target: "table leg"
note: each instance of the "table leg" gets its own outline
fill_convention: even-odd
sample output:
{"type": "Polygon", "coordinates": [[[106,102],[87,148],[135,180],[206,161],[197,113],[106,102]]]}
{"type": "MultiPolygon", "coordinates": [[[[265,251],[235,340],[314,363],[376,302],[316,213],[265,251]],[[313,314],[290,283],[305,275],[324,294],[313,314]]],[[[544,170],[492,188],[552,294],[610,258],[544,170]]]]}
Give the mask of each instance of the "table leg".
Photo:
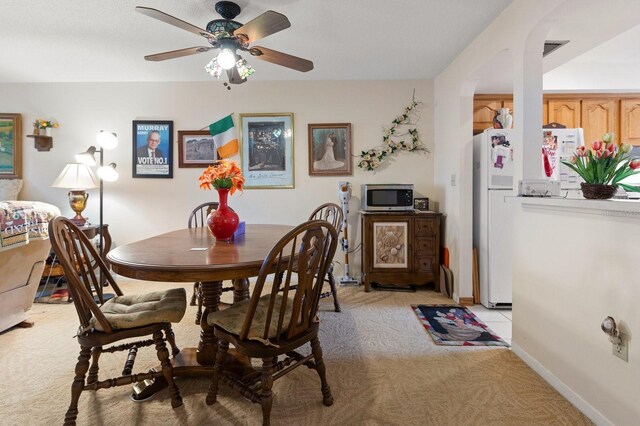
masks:
{"type": "Polygon", "coordinates": [[[249,287],[249,278],[241,278],[239,279],[234,279],[233,282],[234,291],[233,304],[244,300],[248,300],[250,296],[249,287]]]}
{"type": "Polygon", "coordinates": [[[218,307],[220,302],[220,297],[222,293],[222,281],[212,281],[210,282],[202,282],[202,288],[203,306],[204,310],[200,325],[202,329],[200,336],[200,340],[197,351],[196,359],[200,365],[214,365],[217,349],[217,339],[214,335],[213,331],[213,327],[209,326],[207,319],[209,313],[218,311],[218,307]]]}

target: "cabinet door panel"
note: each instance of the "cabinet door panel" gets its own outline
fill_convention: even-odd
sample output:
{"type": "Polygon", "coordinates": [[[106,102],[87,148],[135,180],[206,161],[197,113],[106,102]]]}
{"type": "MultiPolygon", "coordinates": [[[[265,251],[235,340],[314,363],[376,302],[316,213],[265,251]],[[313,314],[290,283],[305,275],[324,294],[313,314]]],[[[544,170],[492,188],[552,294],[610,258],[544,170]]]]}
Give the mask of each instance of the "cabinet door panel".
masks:
{"type": "Polygon", "coordinates": [[[416,219],[415,223],[416,229],[415,231],[417,236],[431,236],[436,235],[436,228],[437,226],[435,220],[425,219],[416,219]]]}
{"type": "Polygon", "coordinates": [[[581,127],[581,117],[580,100],[549,100],[548,105],[549,123],[554,122],[562,124],[569,128],[574,128],[581,127]]]}
{"type": "Polygon", "coordinates": [[[640,145],[640,99],[623,99],[621,102],[621,121],[620,125],[621,129],[621,135],[620,142],[636,145],[640,145]]]}
{"type": "Polygon", "coordinates": [[[603,135],[608,132],[613,132],[618,133],[617,104],[614,99],[592,99],[582,101],[582,126],[584,130],[585,143],[589,148],[594,140],[601,140],[603,135]]]}
{"type": "Polygon", "coordinates": [[[474,134],[480,133],[488,128],[493,128],[493,119],[496,113],[502,106],[502,100],[474,100],[474,111],[473,118],[474,134]]]}
{"type": "Polygon", "coordinates": [[[415,261],[415,268],[416,272],[435,272],[436,266],[435,257],[416,256],[415,261]]]}
{"type": "Polygon", "coordinates": [[[436,245],[435,238],[430,238],[416,237],[415,242],[415,251],[416,255],[435,255],[436,245]]]}

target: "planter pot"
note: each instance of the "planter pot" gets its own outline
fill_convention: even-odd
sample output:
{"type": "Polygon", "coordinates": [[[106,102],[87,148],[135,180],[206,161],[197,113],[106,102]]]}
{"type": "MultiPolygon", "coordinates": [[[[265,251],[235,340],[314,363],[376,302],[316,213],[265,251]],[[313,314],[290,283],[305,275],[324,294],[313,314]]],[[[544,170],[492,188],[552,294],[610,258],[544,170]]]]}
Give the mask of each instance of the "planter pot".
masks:
{"type": "Polygon", "coordinates": [[[581,189],[584,197],[588,199],[608,199],[612,198],[615,194],[617,190],[617,185],[592,184],[586,183],[581,183],[581,189]]]}
{"type": "Polygon", "coordinates": [[[52,136],[52,128],[50,127],[48,127],[42,130],[44,130],[44,135],[49,136],[49,137],[52,136]]]}
{"type": "Polygon", "coordinates": [[[207,224],[212,234],[215,236],[216,240],[224,241],[228,241],[232,239],[235,232],[239,225],[239,218],[237,214],[228,207],[227,201],[229,190],[227,189],[217,189],[219,197],[219,206],[217,210],[211,211],[207,218],[207,224]]]}

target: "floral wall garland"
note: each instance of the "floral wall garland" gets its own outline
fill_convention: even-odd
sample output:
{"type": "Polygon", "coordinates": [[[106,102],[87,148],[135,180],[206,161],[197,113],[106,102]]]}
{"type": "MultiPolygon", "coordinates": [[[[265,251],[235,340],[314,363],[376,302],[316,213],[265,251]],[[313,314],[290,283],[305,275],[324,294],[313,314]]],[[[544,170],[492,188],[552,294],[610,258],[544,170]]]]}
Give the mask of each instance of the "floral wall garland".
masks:
{"type": "Polygon", "coordinates": [[[359,155],[358,167],[367,171],[372,171],[379,167],[388,157],[389,155],[397,152],[403,150],[411,152],[418,151],[430,152],[427,148],[422,145],[417,127],[409,127],[406,131],[402,132],[402,127],[407,126],[415,126],[417,119],[416,108],[421,102],[416,101],[414,96],[410,105],[404,109],[404,113],[393,120],[391,125],[388,129],[384,129],[383,141],[382,146],[364,151],[359,155]]]}

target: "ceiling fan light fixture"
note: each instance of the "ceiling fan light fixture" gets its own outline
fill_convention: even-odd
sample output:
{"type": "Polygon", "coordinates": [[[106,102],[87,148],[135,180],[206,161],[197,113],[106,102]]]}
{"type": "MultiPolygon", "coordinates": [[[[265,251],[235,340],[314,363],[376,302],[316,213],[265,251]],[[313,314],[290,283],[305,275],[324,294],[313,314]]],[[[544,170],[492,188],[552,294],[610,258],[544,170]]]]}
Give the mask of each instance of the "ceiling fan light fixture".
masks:
{"type": "Polygon", "coordinates": [[[214,77],[219,78],[222,72],[222,67],[218,64],[217,59],[218,58],[213,58],[204,68],[207,73],[214,77]]]}
{"type": "Polygon", "coordinates": [[[228,70],[234,67],[236,63],[236,60],[234,52],[227,48],[223,48],[217,57],[217,62],[222,69],[228,70]]]}
{"type": "Polygon", "coordinates": [[[252,67],[252,66],[248,64],[246,60],[240,57],[239,58],[236,64],[239,76],[244,79],[252,75],[255,71],[252,67]]]}

